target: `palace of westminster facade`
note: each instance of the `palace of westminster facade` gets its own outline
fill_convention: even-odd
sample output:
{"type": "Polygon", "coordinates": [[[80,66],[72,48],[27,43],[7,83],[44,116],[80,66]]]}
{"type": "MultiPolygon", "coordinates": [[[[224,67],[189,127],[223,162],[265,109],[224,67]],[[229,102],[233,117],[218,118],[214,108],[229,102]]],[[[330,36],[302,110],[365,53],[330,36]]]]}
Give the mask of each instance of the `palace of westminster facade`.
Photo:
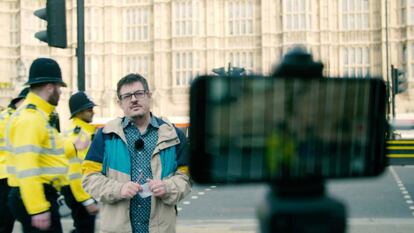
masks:
{"type": "MultiPolygon", "coordinates": [[[[397,116],[414,116],[414,20],[414,0],[379,1],[375,0],[85,0],[85,77],[86,91],[98,106],[94,109],[97,117],[112,117],[121,115],[116,96],[116,82],[128,73],[140,73],[148,79],[153,95],[153,110],[156,115],[169,116],[188,116],[190,83],[198,74],[211,74],[213,68],[226,67],[230,61],[233,66],[243,67],[250,73],[269,74],[289,49],[298,44],[304,45],[313,55],[314,59],[324,63],[324,75],[335,77],[381,77],[389,80],[391,64],[403,71],[409,82],[408,91],[397,96],[396,101],[397,116]]],[[[64,80],[69,86],[64,89],[58,109],[63,122],[69,115],[67,103],[70,94],[77,90],[76,24],[76,0],[66,0],[68,49],[52,48],[34,38],[34,34],[46,28],[45,22],[34,16],[33,11],[45,7],[46,0],[0,0],[0,21],[2,25],[0,33],[0,106],[6,106],[11,96],[16,95],[27,79],[30,64],[36,57],[51,57],[57,60],[61,66],[64,80]]]]}

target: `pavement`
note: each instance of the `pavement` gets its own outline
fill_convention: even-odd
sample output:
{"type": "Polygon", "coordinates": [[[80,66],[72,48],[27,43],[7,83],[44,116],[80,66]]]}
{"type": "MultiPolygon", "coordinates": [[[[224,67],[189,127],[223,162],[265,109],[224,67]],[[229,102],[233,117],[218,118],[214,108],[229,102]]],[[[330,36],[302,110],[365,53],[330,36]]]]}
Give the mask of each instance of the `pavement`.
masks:
{"type": "MultiPolygon", "coordinates": [[[[256,220],[252,219],[245,219],[241,220],[235,219],[228,219],[226,220],[178,220],[177,225],[177,233],[209,233],[213,232],[226,233],[258,233],[258,224],[256,220]]],[[[347,233],[410,233],[414,232],[414,219],[409,218],[405,219],[393,219],[389,218],[385,219],[360,218],[356,219],[348,219],[348,226],[347,233]]],[[[72,228],[72,220],[69,218],[64,218],[62,221],[64,233],[70,232],[72,228]]],[[[20,225],[17,223],[13,232],[14,233],[22,232],[21,231],[20,225]]]]}
{"type": "MultiPolygon", "coordinates": [[[[177,227],[177,233],[209,233],[213,232],[226,233],[255,233],[257,224],[255,220],[178,220],[177,227]]],[[[70,232],[71,229],[73,229],[73,223],[72,219],[68,218],[63,218],[62,220],[63,232],[66,233],[70,232]]],[[[17,233],[22,232],[20,224],[16,222],[13,233],[17,233]]],[[[97,227],[99,224],[97,221],[97,227]]],[[[95,231],[98,232],[98,229],[95,231]]]]}
{"type": "Polygon", "coordinates": [[[253,233],[258,232],[258,225],[256,220],[252,220],[248,219],[239,220],[233,219],[235,220],[178,220],[177,225],[177,233],[209,233],[213,232],[228,233],[253,233]]]}
{"type": "Polygon", "coordinates": [[[404,219],[402,218],[383,218],[385,219],[377,218],[376,219],[370,218],[358,218],[356,219],[348,219],[348,233],[405,233],[409,233],[414,232],[414,218],[409,218],[404,219]]]}
{"type": "MultiPolygon", "coordinates": [[[[256,220],[222,220],[224,221],[216,220],[211,221],[207,220],[205,221],[199,220],[201,221],[178,221],[177,233],[208,233],[212,232],[229,233],[254,233],[259,232],[258,228],[258,224],[256,220]]],[[[397,218],[376,219],[370,218],[360,218],[352,219],[351,217],[348,221],[347,233],[410,233],[414,232],[414,219],[409,218],[405,219],[397,218]]]]}

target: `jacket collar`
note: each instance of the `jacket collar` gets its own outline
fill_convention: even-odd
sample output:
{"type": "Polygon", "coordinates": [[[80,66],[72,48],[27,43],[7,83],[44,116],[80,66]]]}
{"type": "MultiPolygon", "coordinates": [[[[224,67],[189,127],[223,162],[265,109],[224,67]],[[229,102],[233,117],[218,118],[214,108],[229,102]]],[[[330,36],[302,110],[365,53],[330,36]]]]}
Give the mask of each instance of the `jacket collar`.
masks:
{"type": "Polygon", "coordinates": [[[39,109],[44,112],[48,116],[55,110],[56,106],[52,105],[38,95],[33,92],[29,92],[27,96],[22,105],[26,105],[31,104],[35,105],[37,109],[39,109]]]}
{"type": "Polygon", "coordinates": [[[94,133],[96,129],[96,127],[95,126],[88,123],[77,117],[73,117],[72,120],[72,126],[74,127],[78,126],[84,130],[90,133],[94,133]]]}
{"type": "MultiPolygon", "coordinates": [[[[157,120],[153,115],[151,112],[150,116],[150,120],[149,125],[151,125],[153,127],[158,129],[160,125],[159,124],[157,120]]],[[[122,127],[125,128],[129,125],[134,123],[127,117],[124,117],[122,121],[122,127]]]]}
{"type": "MultiPolygon", "coordinates": [[[[158,140],[157,145],[163,142],[174,140],[174,144],[175,144],[180,141],[179,140],[177,134],[173,125],[165,119],[163,118],[158,118],[154,116],[153,115],[153,120],[155,120],[159,126],[158,135],[158,140]]],[[[123,118],[119,117],[115,119],[110,121],[105,125],[103,129],[103,133],[107,134],[111,133],[115,133],[116,134],[120,137],[126,142],[126,138],[123,131],[123,118]]]]}

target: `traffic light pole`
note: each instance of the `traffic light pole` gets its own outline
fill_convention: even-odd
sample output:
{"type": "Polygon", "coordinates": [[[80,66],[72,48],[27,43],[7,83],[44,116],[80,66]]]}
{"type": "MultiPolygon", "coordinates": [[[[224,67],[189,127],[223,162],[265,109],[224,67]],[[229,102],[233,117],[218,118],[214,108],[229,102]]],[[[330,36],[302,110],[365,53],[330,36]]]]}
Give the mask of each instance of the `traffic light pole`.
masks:
{"type": "Polygon", "coordinates": [[[77,0],[77,47],[76,51],[78,67],[78,76],[77,80],[78,86],[78,91],[85,91],[85,59],[84,26],[84,0],[77,0]]]}
{"type": "Polygon", "coordinates": [[[395,90],[396,86],[395,88],[396,82],[395,83],[396,75],[395,69],[393,65],[391,65],[391,84],[392,82],[391,90],[391,94],[392,110],[392,119],[395,119],[395,94],[396,96],[395,90]]]}

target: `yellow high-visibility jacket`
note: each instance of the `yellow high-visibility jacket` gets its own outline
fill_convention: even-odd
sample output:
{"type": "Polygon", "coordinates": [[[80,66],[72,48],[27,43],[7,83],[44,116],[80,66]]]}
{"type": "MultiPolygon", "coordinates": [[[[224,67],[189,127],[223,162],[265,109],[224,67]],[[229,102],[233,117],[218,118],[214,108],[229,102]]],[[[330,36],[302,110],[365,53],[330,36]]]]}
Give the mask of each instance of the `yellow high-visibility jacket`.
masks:
{"type": "Polygon", "coordinates": [[[63,138],[55,128],[50,125],[49,118],[55,107],[44,100],[35,93],[30,92],[23,103],[10,118],[6,128],[6,146],[11,149],[7,159],[9,176],[8,179],[8,184],[13,187],[19,187],[21,196],[27,212],[32,215],[47,211],[51,205],[46,199],[44,191],[44,184],[49,184],[58,190],[64,185],[68,185],[67,175],[68,169],[68,165],[67,161],[75,156],[76,151],[72,142],[63,138]]]}
{"type": "MultiPolygon", "coordinates": [[[[68,177],[71,190],[77,202],[83,202],[88,200],[92,198],[87,192],[85,192],[82,186],[82,176],[81,165],[86,156],[89,147],[83,150],[77,151],[77,156],[69,160],[69,168],[68,177]]],[[[75,117],[72,119],[71,128],[64,132],[64,136],[72,141],[76,140],[80,135],[83,141],[84,140],[82,137],[88,137],[89,140],[92,140],[92,136],[95,134],[96,127],[80,119],[80,118],[75,117]]]]}
{"type": "Polygon", "coordinates": [[[3,110],[0,114],[0,179],[4,179],[7,178],[6,165],[7,149],[5,146],[5,135],[6,125],[8,120],[15,110],[15,109],[8,107],[7,109],[3,110]]]}

